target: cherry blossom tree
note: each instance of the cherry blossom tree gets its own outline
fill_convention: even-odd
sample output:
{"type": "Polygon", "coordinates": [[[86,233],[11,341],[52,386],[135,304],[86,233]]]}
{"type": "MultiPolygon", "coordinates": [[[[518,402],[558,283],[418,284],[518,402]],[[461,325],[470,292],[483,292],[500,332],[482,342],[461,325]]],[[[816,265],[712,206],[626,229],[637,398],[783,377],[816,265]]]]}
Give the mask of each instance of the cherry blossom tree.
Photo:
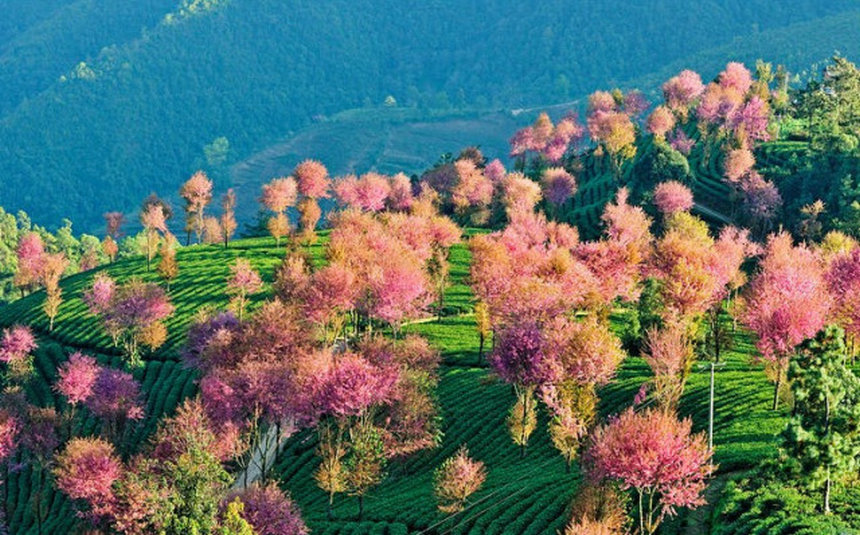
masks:
{"type": "Polygon", "coordinates": [[[299,510],[287,494],[278,488],[277,484],[271,483],[264,486],[256,484],[250,486],[234,496],[238,497],[244,505],[243,518],[247,519],[254,528],[254,533],[260,535],[305,535],[310,532],[301,518],[299,510]]]}
{"type": "Polygon", "coordinates": [[[797,345],[811,337],[823,327],[830,312],[832,300],[828,290],[823,267],[815,252],[803,245],[793,246],[791,236],[785,232],[769,237],[759,271],[750,283],[746,295],[742,320],[757,336],[756,345],[765,360],[775,366],[774,411],[778,407],[779,391],[791,355],[797,345]]]}
{"type": "Polygon", "coordinates": [[[144,412],[140,397],[140,384],[128,373],[111,368],[100,368],[92,385],[91,395],[83,401],[84,406],[94,415],[102,421],[104,435],[113,440],[119,439],[122,435],[128,421],[136,421],[143,418],[144,412]]]}
{"type": "Polygon", "coordinates": [[[411,207],[414,201],[413,189],[411,181],[408,176],[403,173],[399,173],[390,178],[390,191],[387,202],[389,210],[398,211],[408,211],[411,207]]]}
{"type": "Polygon", "coordinates": [[[343,205],[357,208],[364,211],[377,212],[384,209],[391,190],[391,184],[386,177],[378,173],[370,172],[358,177],[351,175],[342,177],[335,182],[334,189],[338,201],[343,205]]]}
{"type": "Polygon", "coordinates": [[[686,119],[689,109],[694,105],[696,100],[701,96],[705,88],[699,74],[690,70],[684,70],[663,84],[662,89],[667,106],[673,111],[679,115],[682,119],[686,119]]]}
{"type": "Polygon", "coordinates": [[[329,191],[331,183],[326,167],[320,162],[313,160],[305,160],[296,167],[293,174],[296,178],[299,193],[304,197],[298,205],[300,228],[303,240],[310,242],[315,241],[315,228],[321,216],[321,210],[317,199],[329,198],[329,191]]]}
{"type": "Polygon", "coordinates": [[[695,144],[695,140],[690,138],[682,128],[676,128],[668,134],[667,139],[671,147],[686,156],[688,156],[695,144]]]}
{"type": "Polygon", "coordinates": [[[202,243],[213,245],[224,243],[224,233],[219,219],[213,216],[208,216],[204,218],[202,238],[202,243]]]}
{"type": "Polygon", "coordinates": [[[59,308],[62,303],[62,289],[60,286],[60,280],[70,263],[63,252],[49,253],[44,256],[40,278],[45,288],[46,296],[42,308],[49,320],[49,332],[53,331],[54,321],[59,311],[59,308]]]}
{"type": "Polygon", "coordinates": [[[559,207],[573,197],[577,189],[576,179],[568,171],[560,167],[546,168],[542,175],[543,196],[555,207],[559,207]]]}
{"type": "Polygon", "coordinates": [[[152,202],[144,205],[141,215],[141,222],[144,226],[145,240],[145,249],[147,261],[147,271],[149,271],[151,266],[151,262],[155,255],[159,239],[159,233],[163,234],[167,233],[166,218],[166,214],[163,205],[157,202],[152,202]]]}
{"type": "Polygon", "coordinates": [[[89,514],[97,521],[113,512],[116,500],[114,486],[122,476],[125,468],[111,444],[99,438],[72,438],[56,459],[56,465],[53,471],[57,488],[74,500],[84,500],[90,508],[89,514]]]}
{"type": "Polygon", "coordinates": [[[20,383],[27,379],[32,372],[32,353],[37,347],[37,342],[30,328],[26,326],[16,325],[3,330],[2,337],[0,341],[0,362],[6,364],[6,381],[12,383],[20,383]]]}
{"type": "Polygon", "coordinates": [[[453,513],[462,511],[469,497],[481,488],[486,478],[486,470],[483,462],[470,459],[468,449],[462,445],[455,454],[444,461],[434,472],[434,493],[436,497],[439,510],[445,513],[453,513]]]}
{"type": "Polygon", "coordinates": [[[70,355],[69,359],[58,367],[58,379],[53,389],[61,394],[72,407],[82,404],[92,396],[94,385],[102,369],[93,357],[77,352],[70,355]]]}
{"type": "Polygon", "coordinates": [[[741,181],[739,180],[749,173],[755,164],[755,160],[754,156],[750,150],[746,148],[740,148],[731,150],[727,153],[723,163],[725,176],[728,181],[733,183],[741,181]]]}
{"type": "Polygon", "coordinates": [[[166,329],[163,322],[173,313],[174,309],[163,289],[156,284],[144,282],[138,279],[133,279],[121,285],[117,285],[108,275],[99,274],[94,280],[92,287],[84,293],[84,299],[93,314],[99,316],[107,333],[113,338],[115,344],[121,344],[125,352],[125,357],[131,367],[142,365],[139,353],[139,347],[142,343],[154,350],[162,344],[166,335],[166,329]]]}
{"type": "Polygon", "coordinates": [[[585,459],[588,475],[595,480],[609,479],[618,481],[623,489],[633,488],[638,498],[638,533],[653,535],[666,515],[674,515],[677,507],[694,508],[705,503],[702,493],[706,486],[706,480],[715,470],[704,434],[691,434],[692,423],[691,419],[679,420],[671,413],[655,410],[638,412],[628,409],[593,432],[585,459]]]}
{"type": "Polygon", "coordinates": [[[157,268],[157,272],[165,282],[167,291],[170,292],[170,282],[177,277],[179,273],[179,267],[176,258],[176,251],[177,241],[173,235],[168,233],[162,243],[160,249],[160,259],[157,268]]]}
{"type": "Polygon", "coordinates": [[[203,171],[198,171],[189,178],[181,187],[179,193],[185,202],[186,222],[185,229],[187,233],[186,245],[190,244],[191,232],[195,233],[199,244],[201,242],[204,226],[204,214],[206,206],[211,202],[213,185],[212,182],[203,171]]]}
{"type": "Polygon", "coordinates": [[[222,213],[219,220],[224,241],[224,245],[225,249],[229,247],[229,241],[233,236],[238,226],[235,218],[236,196],[234,189],[230,188],[223,196],[221,202],[222,213]]]}
{"type": "Polygon", "coordinates": [[[227,280],[227,293],[231,296],[231,307],[237,310],[239,320],[242,320],[248,297],[259,292],[262,288],[262,281],[259,275],[252,267],[249,261],[238,257],[236,261],[230,268],[230,275],[227,280]]]}
{"type": "Polygon", "coordinates": [[[106,223],[106,236],[109,236],[116,240],[122,237],[122,231],[121,229],[125,222],[125,217],[123,213],[114,211],[115,212],[108,212],[103,215],[106,223]]]}
{"type": "Polygon", "coordinates": [[[473,224],[485,224],[490,216],[487,208],[492,200],[494,189],[493,183],[487,178],[482,169],[478,168],[473,160],[467,159],[462,159],[455,162],[454,166],[457,174],[458,180],[451,193],[451,199],[456,213],[462,216],[469,216],[473,224]]]}
{"type": "Polygon", "coordinates": [[[45,258],[45,254],[44,244],[40,235],[34,232],[28,232],[21,237],[16,250],[17,264],[17,268],[12,282],[21,289],[22,297],[25,290],[32,290],[35,285],[39,282],[45,258]]]}
{"type": "Polygon", "coordinates": [[[298,186],[294,177],[287,177],[285,178],[277,178],[262,186],[262,194],[261,201],[266,208],[275,214],[268,222],[268,229],[276,241],[276,246],[279,246],[280,239],[289,233],[290,225],[286,212],[288,208],[296,204],[298,192],[298,186]]]}
{"type": "Polygon", "coordinates": [[[657,139],[664,140],[667,133],[674,128],[676,121],[675,116],[669,108],[665,106],[657,106],[648,118],[646,127],[649,133],[653,134],[657,139]]]}
{"type": "Polygon", "coordinates": [[[689,188],[676,181],[668,181],[657,185],[654,191],[654,202],[660,212],[664,214],[668,215],[678,212],[685,212],[690,210],[693,206],[693,195],[689,188]]]}

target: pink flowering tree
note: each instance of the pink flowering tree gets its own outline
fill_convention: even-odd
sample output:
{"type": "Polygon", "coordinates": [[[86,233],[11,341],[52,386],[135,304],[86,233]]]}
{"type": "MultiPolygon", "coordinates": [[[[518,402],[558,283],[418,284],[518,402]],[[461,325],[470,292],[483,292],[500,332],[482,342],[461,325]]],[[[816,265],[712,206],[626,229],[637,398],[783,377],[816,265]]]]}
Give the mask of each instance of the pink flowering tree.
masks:
{"type": "Polygon", "coordinates": [[[300,228],[303,240],[310,242],[316,239],[315,228],[321,216],[321,210],[317,199],[328,198],[331,182],[326,167],[321,163],[315,160],[305,160],[296,167],[293,174],[296,178],[298,190],[302,197],[298,205],[300,228]]]}
{"type": "Polygon", "coordinates": [[[577,186],[575,178],[565,168],[558,167],[544,169],[541,179],[543,191],[543,196],[556,210],[573,197],[577,190],[577,186]]]}
{"type": "Polygon", "coordinates": [[[111,444],[99,438],[73,438],[57,457],[54,472],[57,488],[74,500],[81,500],[87,503],[90,508],[91,519],[96,522],[113,512],[116,504],[116,497],[114,486],[121,477],[125,469],[111,444]]]}
{"type": "Polygon", "coordinates": [[[660,212],[666,215],[670,215],[679,212],[685,212],[690,210],[693,206],[693,195],[691,190],[679,182],[675,181],[669,181],[657,185],[654,192],[654,202],[660,212]]]}
{"type": "Polygon", "coordinates": [[[192,232],[196,234],[198,243],[201,242],[204,229],[204,213],[206,206],[212,201],[212,192],[213,186],[212,182],[203,171],[198,171],[182,185],[179,192],[180,196],[184,199],[185,203],[186,221],[185,229],[187,233],[186,246],[190,243],[191,236],[192,232]]]}
{"type": "Polygon", "coordinates": [[[83,400],[84,406],[94,415],[102,421],[104,435],[113,440],[117,440],[123,435],[127,422],[141,420],[144,415],[144,409],[141,403],[140,384],[128,373],[111,368],[101,368],[93,381],[89,397],[83,400]]]}
{"type": "Polygon", "coordinates": [[[480,489],[486,478],[486,470],[483,462],[471,459],[468,450],[464,445],[454,455],[446,459],[434,472],[434,491],[437,501],[439,510],[444,513],[455,513],[463,510],[469,497],[480,489]]]}
{"type": "Polygon", "coordinates": [[[3,330],[0,340],[0,363],[5,364],[5,382],[9,384],[23,383],[33,371],[32,364],[33,359],[32,353],[37,347],[37,342],[30,328],[26,326],[17,325],[3,330]]]}
{"type": "Polygon", "coordinates": [[[257,271],[253,269],[249,261],[245,259],[238,258],[234,264],[230,267],[230,275],[227,280],[227,293],[231,296],[230,305],[237,313],[240,321],[243,319],[244,312],[249,296],[256,294],[262,289],[262,281],[257,271]]]}
{"type": "Polygon", "coordinates": [[[692,149],[695,145],[695,141],[689,137],[683,129],[677,127],[667,135],[667,140],[672,148],[687,157],[691,153],[692,149]]]}
{"type": "Polygon", "coordinates": [[[783,233],[770,237],[758,272],[749,286],[745,298],[745,306],[741,319],[757,336],[756,346],[765,360],[773,365],[775,374],[773,409],[778,409],[779,391],[790,358],[796,346],[815,335],[825,324],[830,313],[832,301],[828,288],[823,267],[815,252],[802,245],[794,246],[790,235],[783,233]]]}
{"type": "Polygon", "coordinates": [[[747,148],[737,148],[729,151],[726,155],[723,162],[724,170],[724,174],[727,181],[731,183],[737,183],[752,170],[755,163],[755,159],[752,151],[747,148]]]}
{"type": "Polygon", "coordinates": [[[54,390],[62,395],[70,406],[71,410],[68,417],[69,421],[70,435],[74,424],[74,416],[76,408],[86,402],[93,394],[94,385],[102,370],[93,357],[77,352],[71,355],[67,361],[60,365],[58,369],[58,378],[54,390]]]}
{"type": "Polygon", "coordinates": [[[45,256],[44,244],[40,235],[34,232],[30,232],[21,236],[16,250],[17,268],[12,282],[21,290],[22,297],[26,289],[30,291],[39,283],[45,256]]]}
{"type": "Polygon", "coordinates": [[[244,505],[242,516],[253,526],[255,535],[306,535],[310,532],[301,518],[299,510],[288,495],[274,483],[264,485],[253,485],[232,496],[237,497],[244,505]]]}
{"type": "Polygon", "coordinates": [[[140,215],[140,221],[144,228],[145,244],[145,253],[147,260],[147,272],[151,267],[151,263],[157,251],[160,238],[168,233],[167,224],[167,220],[170,214],[169,209],[165,203],[156,197],[152,196],[151,198],[146,199],[142,207],[140,215]]]}
{"type": "Polygon", "coordinates": [[[855,246],[848,251],[840,253],[829,262],[825,276],[829,291],[834,300],[832,313],[832,317],[840,324],[852,340],[852,355],[854,350],[854,342],[860,334],[860,247],[855,246]]]}
{"type": "Polygon", "coordinates": [[[274,213],[274,216],[269,219],[268,225],[268,229],[276,241],[276,246],[279,246],[280,239],[289,233],[290,229],[290,223],[286,212],[288,208],[296,204],[298,192],[298,186],[294,177],[286,177],[284,178],[276,178],[267,184],[263,185],[262,190],[261,202],[266,209],[274,213]]]}
{"type": "Polygon", "coordinates": [[[318,486],[329,495],[329,517],[331,517],[333,501],[336,494],[347,491],[359,497],[359,517],[363,509],[363,498],[367,490],[381,481],[385,460],[383,443],[379,428],[375,426],[370,417],[374,408],[387,404],[398,380],[398,369],[389,365],[375,365],[358,354],[344,354],[332,361],[327,371],[320,378],[316,391],[314,404],[321,420],[317,427],[319,445],[316,452],[322,461],[314,475],[318,486]]]}
{"type": "Polygon", "coordinates": [[[668,108],[679,115],[684,121],[687,118],[689,110],[694,106],[696,101],[702,94],[705,88],[699,74],[690,70],[684,70],[663,84],[662,89],[665,101],[668,108]]]}
{"type": "Polygon", "coordinates": [[[371,172],[357,177],[353,175],[342,177],[335,182],[334,189],[338,201],[344,206],[354,207],[364,211],[377,212],[384,210],[389,195],[391,191],[391,184],[386,176],[371,172]]]}
{"type": "Polygon", "coordinates": [[[520,173],[513,173],[506,176],[503,180],[502,184],[503,196],[502,201],[504,205],[509,221],[512,221],[521,216],[530,214],[534,212],[535,207],[540,200],[542,195],[540,185],[520,173]]]}
{"type": "Polygon", "coordinates": [[[774,183],[764,179],[758,172],[753,172],[740,184],[744,202],[744,211],[757,226],[759,231],[765,231],[770,228],[783,202],[782,197],[774,183]]]}
{"type": "Polygon", "coordinates": [[[665,140],[666,134],[675,127],[676,120],[675,116],[669,108],[665,106],[657,106],[648,118],[646,127],[648,132],[652,134],[659,140],[665,140]]]}
{"type": "Polygon", "coordinates": [[[636,155],[636,130],[630,115],[620,106],[613,94],[603,91],[598,91],[589,96],[587,126],[590,137],[599,146],[594,155],[604,155],[608,158],[611,168],[616,180],[620,179],[623,163],[636,155]]]}
{"type": "Polygon", "coordinates": [[[577,145],[584,135],[584,129],[574,114],[568,114],[554,126],[547,113],[543,112],[538,117],[533,124],[516,132],[510,141],[510,155],[518,159],[518,169],[524,169],[527,153],[531,152],[551,163],[558,163],[569,150],[577,145]]]}
{"type": "Polygon", "coordinates": [[[588,475],[595,480],[616,480],[623,489],[633,489],[637,495],[638,533],[653,534],[667,515],[674,515],[678,507],[695,508],[705,503],[702,493],[706,487],[706,480],[716,468],[711,461],[712,454],[703,435],[691,433],[692,423],[691,419],[679,420],[671,413],[654,410],[638,412],[628,409],[592,433],[585,459],[588,475]]]}
{"type": "Polygon", "coordinates": [[[173,313],[174,309],[163,289],[157,284],[133,279],[119,286],[108,275],[98,275],[94,280],[92,287],[84,293],[84,300],[88,305],[90,312],[100,318],[106,331],[112,338],[115,345],[122,345],[127,363],[133,367],[141,365],[139,350],[141,344],[148,346],[153,351],[163,344],[166,338],[166,327],[163,322],[173,313]]]}
{"type": "Polygon", "coordinates": [[[490,179],[486,177],[482,169],[478,168],[473,160],[467,159],[462,159],[453,163],[458,177],[457,183],[452,190],[451,197],[455,212],[462,217],[467,218],[474,224],[485,224],[489,218],[488,206],[492,200],[494,191],[494,185],[490,179]]]}

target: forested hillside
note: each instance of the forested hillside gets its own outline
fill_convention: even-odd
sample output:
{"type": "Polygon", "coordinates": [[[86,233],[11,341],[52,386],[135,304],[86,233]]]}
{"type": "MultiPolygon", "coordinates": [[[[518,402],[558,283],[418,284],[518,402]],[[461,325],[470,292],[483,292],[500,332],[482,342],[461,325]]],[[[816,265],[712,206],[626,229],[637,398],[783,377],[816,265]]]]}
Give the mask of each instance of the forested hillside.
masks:
{"type": "MultiPolygon", "coordinates": [[[[104,210],[133,211],[139,198],[152,190],[163,190],[200,167],[230,184],[230,165],[345,110],[385,106],[414,107],[416,120],[456,113],[542,106],[579,98],[600,85],[643,77],[674,61],[723,46],[729,54],[744,53],[745,41],[732,40],[736,35],[755,42],[789,31],[800,48],[817,52],[790,59],[804,65],[833,50],[834,29],[858,7],[848,0],[824,3],[806,0],[776,5],[768,1],[683,3],[677,0],[653,0],[619,9],[602,3],[520,3],[505,1],[368,2],[364,1],[305,2],[185,0],[136,2],[131,6],[94,0],[29,2],[5,0],[2,11],[14,14],[0,22],[0,176],[3,182],[0,204],[10,210],[24,208],[38,220],[57,226],[62,216],[73,212],[81,229],[92,231],[104,210]],[[819,22],[793,33],[791,27],[819,22]],[[45,202],[44,191],[50,186],[51,202],[45,202]]],[[[446,130],[433,134],[440,142],[405,146],[400,152],[417,152],[420,164],[406,170],[416,171],[439,155],[423,153],[445,144],[446,130]]],[[[473,141],[502,149],[492,137],[473,141]]],[[[337,173],[353,170],[350,157],[337,173]]],[[[250,177],[255,186],[272,177],[250,177]]],[[[384,118],[378,128],[391,128],[384,118]]],[[[339,123],[348,132],[351,122],[339,123]]]]}
{"type": "MultiPolygon", "coordinates": [[[[278,176],[279,154],[307,151],[310,136],[287,142],[232,167],[275,175],[245,197],[260,210],[252,238],[238,239],[237,194],[223,176],[198,172],[168,187],[182,198],[181,209],[152,194],[136,204],[140,233],[119,211],[105,214],[105,237],[73,236],[71,222],[52,234],[24,215],[0,212],[0,245],[6,297],[20,297],[0,308],[0,527],[15,535],[63,533],[258,535],[454,533],[602,535],[767,534],[850,534],[859,529],[860,387],[855,356],[860,327],[860,158],[860,68],[838,54],[797,87],[782,64],[728,62],[711,81],[690,69],[671,75],[649,103],[641,91],[611,88],[590,93],[582,113],[542,114],[509,135],[508,164],[471,145],[443,157],[419,175],[370,171],[337,177],[319,160],[306,159],[278,176]]],[[[434,125],[416,109],[389,105],[385,114],[417,138],[434,125]]],[[[379,139],[352,141],[334,128],[316,135],[368,149],[379,139]]],[[[375,123],[366,110],[336,114],[370,131],[375,123]]],[[[456,116],[464,135],[480,121],[462,109],[456,116]]]]}

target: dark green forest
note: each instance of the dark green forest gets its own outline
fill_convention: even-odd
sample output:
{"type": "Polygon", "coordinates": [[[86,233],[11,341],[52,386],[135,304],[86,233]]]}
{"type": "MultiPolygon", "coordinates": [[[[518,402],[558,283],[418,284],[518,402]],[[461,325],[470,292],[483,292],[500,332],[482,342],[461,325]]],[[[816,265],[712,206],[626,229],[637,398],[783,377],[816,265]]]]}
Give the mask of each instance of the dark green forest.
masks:
{"type": "MultiPolygon", "coordinates": [[[[202,167],[224,185],[237,184],[241,212],[254,204],[260,183],[271,178],[234,165],[267,148],[319,128],[351,133],[360,117],[359,138],[372,129],[400,142],[396,150],[417,155],[413,173],[459,145],[449,141],[458,118],[478,118],[570,102],[598,87],[658,78],[667,64],[681,63],[711,76],[730,55],[746,60],[753,47],[757,56],[778,57],[795,73],[829,54],[846,43],[860,43],[860,7],[853,1],[772,3],[765,0],[687,4],[678,0],[651,0],[622,8],[601,2],[422,1],[289,1],[149,0],[129,3],[100,0],[3,0],[0,9],[0,151],[0,203],[9,210],[25,209],[37,221],[54,228],[70,213],[81,230],[96,231],[105,210],[135,211],[139,198],[152,191],[170,195],[175,184],[202,167]],[[428,137],[403,138],[392,125],[421,121],[438,125],[428,137]],[[390,119],[391,108],[412,108],[408,115],[390,119]]],[[[305,154],[274,154],[286,169],[307,155],[342,162],[333,173],[386,165],[382,149],[311,142],[305,154]]],[[[474,139],[490,155],[505,156],[499,135],[474,139]]],[[[532,119],[526,112],[512,119],[523,124],[532,119]]]]}

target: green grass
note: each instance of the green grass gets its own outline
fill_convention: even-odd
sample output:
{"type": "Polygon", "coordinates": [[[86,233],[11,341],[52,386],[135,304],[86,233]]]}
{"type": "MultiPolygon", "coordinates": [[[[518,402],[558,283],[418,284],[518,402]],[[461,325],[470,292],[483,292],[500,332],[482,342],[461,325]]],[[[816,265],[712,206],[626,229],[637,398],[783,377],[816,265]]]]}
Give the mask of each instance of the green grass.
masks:
{"type": "MultiPolygon", "coordinates": [[[[405,331],[425,335],[443,354],[439,388],[444,438],[436,450],[422,452],[389,467],[389,477],[367,497],[364,521],[358,523],[356,498],[337,497],[334,523],[326,520],[326,495],[315,486],[312,474],[317,465],[314,433],[302,432],[289,441],[275,468],[283,487],[292,493],[314,533],[359,534],[382,533],[554,533],[566,524],[568,506],[581,478],[575,467],[569,474],[560,455],[552,448],[546,429],[547,416],[542,413],[524,460],[508,436],[504,421],[514,398],[511,388],[493,377],[485,362],[478,363],[478,344],[467,277],[470,258],[465,245],[457,245],[451,252],[450,286],[446,295],[446,313],[442,320],[407,325],[405,331]],[[445,516],[436,511],[431,488],[432,471],[462,444],[469,446],[472,456],[487,463],[488,479],[465,512],[445,516]]],[[[168,322],[170,336],[167,345],[145,359],[145,366],[136,372],[146,396],[147,418],[127,439],[139,444],[152,432],[158,417],[171,413],[184,397],[195,394],[194,375],[179,363],[184,332],[196,311],[204,305],[222,307],[228,302],[223,292],[230,262],[238,256],[249,258],[268,284],[283,253],[269,238],[236,241],[229,250],[211,246],[195,246],[179,251],[180,276],[172,283],[171,296],[178,313],[168,322]]],[[[775,434],[784,426],[785,413],[769,411],[770,387],[760,366],[750,363],[755,350],[747,333],[738,333],[734,350],[726,354],[727,367],[718,373],[716,392],[715,456],[723,473],[750,468],[773,452],[775,434]]],[[[88,314],[80,296],[94,274],[85,272],[62,281],[65,300],[54,333],[46,333],[47,322],[39,307],[44,296],[37,292],[0,310],[0,324],[29,323],[39,332],[42,346],[36,355],[37,376],[31,388],[33,398],[44,405],[59,404],[50,388],[58,366],[70,352],[80,349],[94,354],[103,362],[119,363],[119,357],[95,319],[88,314]]],[[[600,415],[607,416],[628,407],[640,385],[650,374],[641,358],[628,358],[613,383],[601,390],[600,415]]],[[[31,470],[24,470],[10,477],[8,505],[13,533],[35,534],[34,518],[28,501],[35,484],[31,470]]],[[[680,414],[692,416],[696,430],[706,430],[708,375],[694,372],[681,402],[680,414]]],[[[60,493],[46,492],[45,505],[50,509],[46,533],[65,533],[74,521],[71,505],[60,493]]],[[[142,259],[127,259],[104,269],[121,280],[136,276],[155,281],[158,275],[146,272],[142,259]]],[[[683,529],[685,516],[667,525],[667,534],[683,529]]],[[[321,262],[322,244],[315,245],[310,252],[321,262]]],[[[87,419],[80,428],[95,431],[96,422],[87,419]]],[[[255,303],[271,295],[269,285],[255,303]]]]}

